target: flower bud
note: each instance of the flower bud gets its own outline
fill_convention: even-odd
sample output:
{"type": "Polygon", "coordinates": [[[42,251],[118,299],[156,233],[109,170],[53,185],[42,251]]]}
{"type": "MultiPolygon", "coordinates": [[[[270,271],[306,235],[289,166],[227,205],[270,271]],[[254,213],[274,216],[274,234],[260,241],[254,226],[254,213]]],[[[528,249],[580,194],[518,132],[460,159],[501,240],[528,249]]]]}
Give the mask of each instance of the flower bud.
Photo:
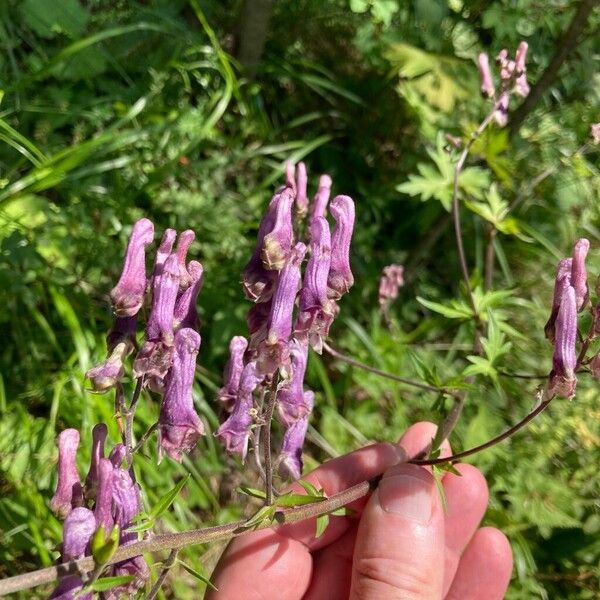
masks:
{"type": "Polygon", "coordinates": [[[248,341],[243,336],[234,336],[231,340],[229,346],[229,359],[225,367],[223,376],[224,384],[218,392],[217,397],[223,403],[226,410],[231,413],[236,398],[240,383],[241,376],[244,366],[244,354],[248,346],[248,341]]]}
{"type": "Polygon", "coordinates": [[[312,406],[305,403],[306,397],[303,390],[304,380],[308,357],[308,346],[293,339],[290,343],[291,377],[280,389],[277,396],[279,417],[283,425],[288,426],[310,413],[312,406]]]}
{"type": "Polygon", "coordinates": [[[119,546],[120,529],[118,525],[114,525],[107,539],[105,527],[101,525],[95,532],[91,541],[91,552],[96,564],[104,565],[109,562],[115,553],[119,546]]]}
{"type": "Polygon", "coordinates": [[[286,178],[286,183],[285,187],[290,188],[292,191],[295,197],[297,193],[296,178],[295,176],[296,168],[294,163],[290,161],[287,161],[285,166],[286,178]]]}
{"type": "Polygon", "coordinates": [[[331,264],[328,279],[328,294],[330,298],[338,299],[352,287],[354,281],[350,266],[349,255],[355,217],[354,201],[349,197],[341,195],[335,197],[331,204],[330,210],[336,222],[331,241],[331,264]]]}
{"type": "Polygon", "coordinates": [[[585,264],[585,260],[591,243],[585,238],[580,238],[576,243],[573,249],[573,256],[571,276],[571,284],[575,291],[577,306],[577,310],[582,310],[587,303],[589,296],[587,280],[587,273],[585,264]]]}
{"type": "Polygon", "coordinates": [[[275,210],[273,227],[270,232],[265,235],[261,256],[264,267],[269,270],[274,270],[278,271],[282,269],[290,253],[293,239],[292,208],[295,195],[290,187],[286,187],[279,194],[279,198],[276,204],[275,210]]]}
{"type": "Polygon", "coordinates": [[[186,328],[199,329],[199,319],[196,305],[198,296],[203,284],[203,266],[198,262],[193,260],[188,264],[187,271],[189,278],[189,285],[185,291],[177,299],[174,311],[174,329],[186,328]]]}
{"type": "Polygon", "coordinates": [[[204,434],[204,427],[202,422],[195,411],[192,394],[197,356],[201,341],[200,335],[195,331],[189,328],[179,329],[175,336],[175,346],[172,365],[167,377],[164,397],[162,402],[158,424],[159,450],[159,457],[165,452],[173,459],[180,462],[183,452],[188,452],[194,447],[199,437],[204,434]]]}
{"type": "Polygon", "coordinates": [[[304,442],[308,426],[309,414],[314,404],[314,394],[310,391],[304,392],[304,403],[308,410],[307,414],[301,418],[291,423],[286,429],[283,437],[282,446],[279,459],[279,472],[282,477],[296,480],[301,477],[303,465],[302,454],[304,442]]]}
{"type": "Polygon", "coordinates": [[[90,467],[85,482],[85,498],[95,500],[98,481],[98,469],[99,461],[104,458],[104,447],[108,432],[107,426],[103,423],[96,424],[92,431],[92,449],[90,467]]]}
{"type": "Polygon", "coordinates": [[[60,433],[57,440],[59,453],[58,464],[58,478],[56,491],[50,503],[51,508],[59,517],[64,519],[71,511],[75,507],[82,503],[83,496],[83,492],[76,463],[76,456],[80,438],[79,432],[75,429],[66,429],[60,433]]]}
{"type": "Polygon", "coordinates": [[[110,294],[111,299],[115,313],[119,316],[124,317],[136,315],[143,303],[146,286],[145,261],[145,247],[153,241],[154,229],[152,222],[145,218],[139,220],[134,224],[126,252],[123,270],[119,281],[110,294]]]}
{"type": "Polygon", "coordinates": [[[485,53],[479,53],[478,59],[480,78],[480,88],[483,95],[488,98],[493,98],[495,94],[495,90],[490,68],[488,55],[485,53]]]}
{"type": "Polygon", "coordinates": [[[526,70],[526,60],[528,48],[527,42],[521,41],[516,52],[515,65],[515,69],[518,74],[523,74],[526,70]]]}

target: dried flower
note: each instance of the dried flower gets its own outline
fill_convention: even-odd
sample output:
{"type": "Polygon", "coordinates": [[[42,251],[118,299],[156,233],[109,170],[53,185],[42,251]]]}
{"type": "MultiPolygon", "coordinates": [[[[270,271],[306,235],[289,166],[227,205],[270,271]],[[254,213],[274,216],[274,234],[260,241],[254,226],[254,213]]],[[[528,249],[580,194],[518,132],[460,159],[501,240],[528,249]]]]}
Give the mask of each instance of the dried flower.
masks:
{"type": "Polygon", "coordinates": [[[561,260],[558,264],[554,287],[553,300],[551,314],[548,321],[545,326],[544,330],[547,338],[554,344],[554,328],[556,319],[560,306],[561,301],[564,293],[571,284],[572,258],[569,257],[561,260]]]}
{"type": "Polygon", "coordinates": [[[124,374],[124,361],[129,351],[129,345],[125,342],[121,342],[116,345],[107,359],[102,363],[88,370],[85,376],[91,381],[94,391],[103,393],[114,387],[124,374]]]}
{"type": "Polygon", "coordinates": [[[291,187],[285,187],[279,193],[275,208],[273,226],[269,233],[265,234],[261,256],[263,265],[266,269],[278,271],[282,269],[290,253],[293,239],[292,207],[295,195],[291,187]]]}
{"type": "Polygon", "coordinates": [[[572,255],[573,256],[571,278],[571,284],[575,291],[578,310],[582,310],[588,302],[589,294],[587,280],[587,273],[585,264],[585,260],[590,247],[590,241],[584,238],[580,238],[575,244],[572,255]]]}
{"type": "Polygon", "coordinates": [[[186,230],[179,235],[179,236],[175,253],[177,257],[179,266],[179,282],[180,290],[186,290],[192,281],[191,275],[186,268],[186,259],[189,248],[195,239],[195,234],[193,230],[186,230]]]}
{"type": "Polygon", "coordinates": [[[308,426],[309,415],[314,403],[314,394],[310,391],[304,392],[304,405],[309,408],[306,415],[290,424],[285,431],[282,443],[282,447],[279,458],[279,472],[283,478],[299,479],[301,475],[303,466],[302,454],[304,442],[308,426]]]}
{"type": "Polygon", "coordinates": [[[400,288],[404,285],[404,278],[403,280],[404,268],[402,265],[392,264],[383,268],[379,284],[379,301],[380,307],[385,308],[394,300],[398,297],[400,288]]]}
{"type": "Polygon", "coordinates": [[[143,303],[146,286],[145,261],[145,247],[153,241],[154,233],[154,226],[150,220],[143,218],[135,223],[129,240],[122,273],[119,281],[110,294],[114,310],[117,315],[125,317],[136,315],[143,303]]]}
{"type": "Polygon", "coordinates": [[[89,470],[85,482],[85,495],[86,499],[95,499],[96,495],[98,480],[98,469],[99,461],[104,458],[104,447],[108,432],[107,426],[103,423],[96,424],[92,431],[92,450],[89,470]]]}
{"type": "Polygon", "coordinates": [[[244,354],[248,346],[248,341],[243,336],[234,336],[231,340],[229,346],[229,359],[225,367],[223,377],[224,381],[224,385],[218,392],[217,397],[223,404],[226,410],[231,413],[239,388],[241,376],[244,366],[244,354]]]}
{"type": "Polygon", "coordinates": [[[159,457],[165,452],[176,461],[181,461],[182,452],[186,452],[192,449],[200,436],[204,434],[204,428],[201,420],[195,412],[192,393],[196,363],[196,358],[201,342],[200,334],[189,328],[178,330],[175,336],[173,363],[167,377],[165,393],[161,406],[158,428],[159,436],[159,457]]]}
{"type": "Polygon", "coordinates": [[[132,316],[130,317],[117,317],[114,321],[112,326],[107,335],[106,339],[108,352],[112,352],[117,345],[124,342],[127,346],[127,355],[134,349],[137,326],[137,316],[132,316]]]}
{"type": "Polygon", "coordinates": [[[228,452],[238,454],[245,460],[252,421],[253,397],[253,392],[265,378],[259,371],[254,361],[247,364],[243,370],[237,395],[233,409],[226,421],[220,426],[216,434],[228,452]]]}
{"type": "Polygon", "coordinates": [[[326,216],[327,206],[329,201],[332,183],[331,177],[325,174],[320,176],[317,192],[315,196],[311,214],[311,221],[317,218],[326,216]]]}
{"type": "Polygon", "coordinates": [[[331,245],[331,264],[328,279],[328,294],[330,298],[338,299],[352,287],[354,281],[350,266],[349,257],[350,245],[353,232],[355,216],[354,202],[350,197],[341,195],[335,197],[331,204],[330,209],[336,223],[332,236],[331,245]]]}
{"type": "Polygon", "coordinates": [[[307,415],[311,410],[311,406],[306,404],[303,386],[308,357],[308,346],[293,339],[290,343],[291,377],[280,389],[277,396],[279,417],[282,423],[287,426],[307,415]]]}
{"type": "Polygon", "coordinates": [[[187,272],[190,280],[187,288],[177,299],[174,311],[174,329],[186,328],[199,329],[199,319],[196,304],[198,295],[203,285],[203,266],[198,262],[193,260],[188,263],[187,272]]]}
{"type": "Polygon", "coordinates": [[[307,214],[308,210],[307,183],[307,173],[305,163],[299,162],[297,169],[297,180],[296,203],[296,211],[301,217],[307,214]]]}
{"type": "Polygon", "coordinates": [[[96,500],[94,510],[94,514],[96,521],[98,527],[103,527],[106,533],[110,532],[114,524],[112,506],[113,484],[113,476],[114,468],[110,460],[102,458],[98,461],[97,472],[97,487],[96,500]]]}
{"type": "Polygon", "coordinates": [[[575,290],[571,285],[563,294],[555,325],[555,345],[553,357],[553,368],[549,376],[548,391],[551,395],[556,394],[570,399],[574,396],[577,380],[575,374],[577,363],[576,343],[577,337],[577,310],[575,290]]]}
{"type": "Polygon", "coordinates": [[[301,278],[300,266],[306,252],[306,246],[299,241],[292,250],[286,263],[279,275],[276,289],[274,293],[271,310],[268,321],[266,338],[260,345],[258,349],[258,366],[260,371],[265,374],[273,374],[278,368],[285,370],[289,358],[287,345],[292,331],[293,309],[301,278]]]}
{"type": "Polygon", "coordinates": [[[58,463],[58,478],[56,491],[50,503],[51,508],[59,517],[64,519],[71,511],[75,507],[82,503],[83,496],[83,492],[76,463],[76,455],[80,440],[79,432],[75,429],[66,429],[59,434],[57,442],[59,454],[58,463]]]}
{"type": "Polygon", "coordinates": [[[480,78],[481,85],[480,86],[482,95],[492,99],[495,95],[495,88],[493,82],[490,68],[488,55],[485,53],[479,53],[478,59],[480,78]]]}

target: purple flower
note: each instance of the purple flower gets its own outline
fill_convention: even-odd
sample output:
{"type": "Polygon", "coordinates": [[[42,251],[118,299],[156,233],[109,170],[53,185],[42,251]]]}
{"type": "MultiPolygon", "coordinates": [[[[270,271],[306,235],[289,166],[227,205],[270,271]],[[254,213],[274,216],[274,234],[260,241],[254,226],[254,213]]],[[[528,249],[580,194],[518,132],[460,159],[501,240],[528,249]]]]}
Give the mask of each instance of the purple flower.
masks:
{"type": "Polygon", "coordinates": [[[404,267],[401,265],[392,264],[383,268],[379,284],[379,305],[383,308],[390,304],[391,301],[395,300],[398,296],[400,288],[404,285],[404,281],[403,277],[404,273],[404,267]]]}
{"type": "Polygon", "coordinates": [[[179,329],[175,336],[175,348],[173,358],[173,363],[167,377],[165,393],[161,406],[158,428],[159,436],[159,457],[165,451],[173,460],[181,461],[182,452],[190,451],[195,445],[199,437],[204,434],[204,427],[194,408],[192,391],[196,364],[196,358],[201,342],[200,334],[189,328],[179,329]]]}
{"type": "Polygon", "coordinates": [[[295,195],[293,189],[289,187],[285,187],[279,193],[275,208],[273,226],[269,233],[265,234],[261,255],[263,265],[266,269],[278,271],[282,269],[290,253],[293,239],[292,207],[295,195]]]}
{"type": "Polygon", "coordinates": [[[107,359],[102,363],[88,370],[85,375],[91,382],[94,391],[103,393],[114,387],[124,374],[124,360],[129,352],[129,345],[125,342],[121,342],[116,345],[107,359]]]}
{"type": "Polygon", "coordinates": [[[97,472],[97,488],[94,514],[96,521],[98,527],[103,527],[106,534],[110,532],[114,524],[112,506],[113,484],[113,479],[114,468],[110,460],[102,458],[98,461],[97,472]]]}
{"type": "Polygon", "coordinates": [[[115,445],[111,452],[109,456],[109,460],[115,469],[120,467],[127,453],[126,448],[124,444],[119,443],[115,445]]]}
{"type": "Polygon", "coordinates": [[[307,183],[307,173],[305,163],[299,162],[297,169],[297,180],[296,203],[296,213],[302,217],[307,214],[308,210],[307,183]]]}
{"type": "Polygon", "coordinates": [[[152,275],[152,281],[161,274],[165,261],[172,252],[173,247],[177,234],[176,230],[170,228],[165,230],[160,244],[156,253],[155,258],[152,275]]]}
{"type": "Polygon", "coordinates": [[[110,294],[114,310],[117,315],[125,317],[136,315],[143,303],[146,286],[145,261],[145,247],[153,241],[154,233],[154,226],[150,220],[143,218],[135,223],[129,240],[122,273],[119,281],[110,294]]]}
{"type": "Polygon", "coordinates": [[[515,86],[514,90],[516,94],[523,98],[528,96],[530,91],[530,87],[528,83],[527,78],[525,72],[516,78],[515,82],[515,86]]]}
{"type": "Polygon", "coordinates": [[[246,316],[246,321],[250,335],[249,348],[250,352],[254,354],[258,347],[263,343],[266,338],[269,317],[273,303],[272,298],[267,302],[263,302],[253,305],[248,312],[246,316]]]}
{"type": "Polygon", "coordinates": [[[590,247],[590,242],[584,238],[580,238],[575,244],[572,255],[573,259],[572,263],[571,280],[571,285],[574,287],[578,311],[583,309],[587,303],[589,296],[587,280],[587,273],[585,264],[585,260],[590,247]]]}
{"type": "Polygon", "coordinates": [[[299,311],[295,328],[295,335],[299,340],[309,343],[317,352],[321,354],[323,338],[327,337],[335,312],[332,300],[327,298],[327,285],[331,259],[331,240],[329,226],[326,219],[322,217],[315,217],[311,223],[311,252],[304,275],[303,284],[299,296],[299,311]]]}
{"type": "Polygon", "coordinates": [[[288,426],[310,413],[312,406],[305,403],[306,398],[303,389],[304,379],[308,357],[308,346],[295,340],[290,343],[290,357],[292,370],[291,377],[280,389],[277,396],[280,421],[286,426],[288,426]]]}
{"type": "Polygon", "coordinates": [[[572,258],[569,257],[561,260],[558,264],[554,287],[553,299],[551,313],[549,319],[544,328],[546,338],[552,343],[554,343],[554,332],[555,324],[562,298],[564,293],[571,284],[572,258]]]}
{"type": "Polygon", "coordinates": [[[216,434],[228,452],[238,454],[245,460],[252,421],[253,397],[253,392],[264,379],[258,370],[255,362],[250,362],[244,368],[241,376],[239,388],[233,409],[226,421],[220,426],[216,434]]]}
{"type": "Polygon", "coordinates": [[[173,326],[174,309],[179,288],[179,264],[176,254],[171,254],[165,262],[161,274],[153,281],[153,295],[152,308],[146,328],[146,340],[135,359],[133,369],[136,379],[145,373],[159,382],[163,380],[172,362],[173,326]]]}
{"type": "Polygon", "coordinates": [[[500,95],[499,99],[496,105],[496,108],[494,112],[494,119],[498,125],[502,127],[506,125],[508,121],[508,117],[509,99],[510,95],[508,91],[503,91],[500,95]]]}
{"type": "Polygon", "coordinates": [[[353,231],[355,215],[354,203],[350,197],[341,195],[335,197],[331,204],[330,209],[336,223],[332,236],[331,247],[331,264],[328,279],[328,294],[330,298],[338,299],[350,289],[354,282],[349,260],[350,245],[353,231]]]}
{"type": "Polygon", "coordinates": [[[495,95],[495,88],[493,82],[490,68],[488,55],[485,53],[479,53],[478,59],[480,78],[480,88],[483,95],[489,98],[493,98],[495,95]]]}
{"type": "Polygon", "coordinates": [[[85,482],[85,498],[95,500],[98,482],[98,469],[99,461],[104,458],[104,447],[108,432],[107,426],[103,423],[96,424],[92,431],[92,450],[90,466],[85,482]]]}
{"type": "Polygon", "coordinates": [[[527,42],[521,41],[517,49],[516,54],[515,63],[515,67],[517,74],[523,74],[526,70],[526,60],[528,48],[527,42]]]}
{"type": "Polygon", "coordinates": [[[103,593],[102,600],[117,600],[124,597],[134,597],[137,591],[143,587],[150,576],[150,571],[145,559],[141,556],[136,556],[114,564],[111,569],[113,576],[117,577],[122,576],[132,576],[135,578],[128,583],[117,586],[103,593]]]}
{"type": "Polygon", "coordinates": [[[295,174],[296,170],[295,164],[289,160],[285,165],[286,179],[286,184],[284,187],[290,188],[293,192],[295,197],[297,193],[296,180],[295,174]]]}
{"type": "Polygon", "coordinates": [[[89,509],[82,507],[78,507],[73,509],[65,519],[63,527],[62,560],[64,562],[80,559],[86,554],[86,550],[97,525],[94,513],[89,509]]]}
{"type": "Polygon", "coordinates": [[[92,600],[93,596],[93,592],[88,592],[84,594],[78,594],[83,587],[83,582],[80,576],[76,575],[68,575],[62,578],[61,578],[57,586],[49,598],[49,600],[74,600],[77,595],[77,600],[92,600]]]}
{"type": "Polygon", "coordinates": [[[311,221],[319,217],[325,217],[330,195],[332,183],[331,177],[325,174],[320,176],[317,192],[315,196],[311,214],[311,221]]]}
{"type": "Polygon", "coordinates": [[[222,402],[226,410],[231,413],[236,398],[240,383],[241,376],[244,366],[244,354],[248,346],[248,341],[243,336],[234,336],[231,340],[229,346],[229,359],[225,367],[223,376],[224,384],[218,392],[217,396],[218,400],[222,402]]]}
{"type": "Polygon", "coordinates": [[[59,517],[64,519],[71,511],[75,507],[82,503],[83,496],[83,492],[76,463],[76,456],[80,438],[79,432],[75,429],[66,429],[59,434],[57,442],[59,454],[58,463],[58,479],[56,491],[50,503],[51,508],[59,517]]]}
{"type": "Polygon", "coordinates": [[[307,414],[301,418],[293,422],[286,428],[282,442],[282,446],[279,458],[279,472],[283,478],[299,479],[301,475],[303,466],[302,454],[304,442],[308,426],[309,414],[314,404],[314,394],[310,391],[304,392],[304,403],[308,410],[307,414]]]}
{"type": "Polygon", "coordinates": [[[292,250],[286,263],[279,275],[277,286],[273,296],[272,304],[267,326],[267,337],[259,346],[257,359],[259,370],[264,374],[273,374],[277,368],[285,368],[289,360],[288,349],[288,343],[292,330],[293,311],[301,277],[301,263],[306,252],[306,246],[299,241],[292,250]]]}
{"type": "Polygon", "coordinates": [[[195,234],[193,230],[186,230],[179,235],[179,236],[175,253],[178,259],[179,269],[179,282],[180,290],[185,290],[192,282],[192,277],[186,267],[186,259],[189,248],[195,239],[195,234]]]}
{"type": "Polygon", "coordinates": [[[123,343],[127,344],[127,354],[129,354],[133,349],[135,345],[135,339],[137,327],[137,316],[133,316],[129,317],[116,317],[106,339],[108,352],[112,352],[118,344],[123,343]]]}
{"type": "Polygon", "coordinates": [[[174,311],[174,329],[186,328],[199,329],[199,319],[196,304],[198,295],[203,285],[203,266],[197,261],[192,260],[188,265],[187,270],[190,281],[189,286],[177,299],[174,311]]]}
{"type": "Polygon", "coordinates": [[[577,363],[576,343],[577,337],[577,308],[575,290],[570,285],[563,294],[555,325],[555,344],[553,358],[553,368],[549,376],[548,391],[551,395],[556,394],[570,399],[574,396],[577,380],[575,374],[577,363]]]}

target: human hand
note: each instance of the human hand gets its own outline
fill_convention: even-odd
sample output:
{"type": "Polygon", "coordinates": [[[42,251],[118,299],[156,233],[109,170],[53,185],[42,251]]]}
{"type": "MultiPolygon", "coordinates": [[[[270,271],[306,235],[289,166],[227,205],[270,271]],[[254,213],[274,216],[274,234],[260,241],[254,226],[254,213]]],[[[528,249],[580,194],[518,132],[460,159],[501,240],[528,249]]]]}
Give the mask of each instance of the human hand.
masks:
{"type": "MultiPolygon", "coordinates": [[[[478,528],[488,502],[487,484],[479,470],[468,464],[455,466],[461,475],[445,474],[442,481],[449,508],[445,514],[430,470],[404,462],[429,444],[435,432],[434,424],[424,422],[413,425],[402,437],[398,446],[379,443],[327,462],[303,478],[332,495],[360,482],[383,473],[382,481],[371,496],[352,503],[353,515],[345,517],[332,517],[324,535],[315,539],[315,519],[259,531],[233,540],[220,560],[212,579],[218,591],[209,591],[207,600],[301,600],[443,600],[494,600],[503,598],[512,572],[512,553],[507,539],[499,530],[490,527],[478,528]]],[[[442,455],[451,455],[449,444],[443,443],[442,455]]],[[[290,486],[294,492],[305,493],[297,483],[290,486]]]]}

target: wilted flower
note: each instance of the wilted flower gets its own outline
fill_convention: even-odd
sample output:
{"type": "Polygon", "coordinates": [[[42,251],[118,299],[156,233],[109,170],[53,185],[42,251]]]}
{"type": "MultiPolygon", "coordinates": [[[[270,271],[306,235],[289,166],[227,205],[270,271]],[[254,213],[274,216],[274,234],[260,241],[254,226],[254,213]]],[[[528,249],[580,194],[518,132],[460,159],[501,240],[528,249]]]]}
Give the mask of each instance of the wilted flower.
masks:
{"type": "Polygon", "coordinates": [[[554,287],[552,308],[550,317],[544,328],[545,334],[552,344],[554,341],[554,328],[561,302],[564,293],[571,284],[572,258],[570,257],[561,260],[558,264],[554,287]]]}
{"type": "Polygon", "coordinates": [[[92,449],[90,467],[85,482],[85,498],[95,500],[98,482],[98,468],[100,460],[104,458],[104,447],[108,432],[107,426],[103,423],[96,424],[92,431],[92,449]]]}
{"type": "Polygon", "coordinates": [[[106,338],[108,351],[112,352],[118,344],[123,343],[127,344],[127,355],[133,350],[135,343],[135,339],[137,327],[137,316],[132,316],[130,317],[116,317],[111,328],[108,333],[106,338]]]}
{"type": "Polygon", "coordinates": [[[555,325],[555,344],[553,358],[553,368],[549,376],[548,391],[551,395],[556,394],[563,397],[572,398],[575,393],[576,381],[575,371],[577,364],[576,342],[577,338],[577,309],[575,291],[572,286],[568,286],[562,297],[555,325]]]}
{"type": "Polygon", "coordinates": [[[311,221],[320,217],[325,217],[330,196],[332,181],[329,175],[324,174],[320,176],[317,192],[314,199],[311,214],[311,221]]]}
{"type": "Polygon", "coordinates": [[[56,491],[50,503],[51,508],[59,517],[64,519],[71,511],[75,507],[82,503],[83,496],[83,492],[76,463],[76,456],[80,438],[79,432],[75,429],[66,429],[59,434],[57,442],[59,454],[58,463],[58,479],[56,491]]]}
{"type": "Polygon", "coordinates": [[[286,263],[280,273],[272,302],[271,310],[268,321],[266,338],[260,345],[258,351],[258,366],[260,371],[265,374],[272,374],[279,368],[285,368],[288,362],[288,341],[292,331],[293,309],[301,278],[300,266],[306,252],[306,246],[299,241],[292,250],[286,263]]]}
{"type": "Polygon", "coordinates": [[[350,266],[349,256],[350,246],[354,225],[355,213],[353,200],[347,196],[340,195],[335,197],[331,204],[330,209],[336,223],[332,236],[331,245],[331,264],[328,279],[328,294],[330,298],[338,299],[352,287],[354,281],[350,266]]]}
{"type": "Polygon", "coordinates": [[[145,261],[145,247],[153,241],[154,229],[152,222],[145,218],[139,220],[134,224],[126,252],[123,270],[119,281],[110,294],[111,299],[115,313],[119,316],[131,316],[136,315],[143,303],[146,286],[145,261]]]}
{"type": "Polygon", "coordinates": [[[227,420],[220,426],[216,434],[228,452],[239,454],[245,461],[252,422],[253,392],[264,379],[263,375],[258,371],[256,362],[250,362],[244,368],[241,376],[239,388],[233,409],[227,420]]]}
{"type": "Polygon", "coordinates": [[[292,207],[295,195],[291,187],[285,187],[279,193],[275,208],[273,226],[269,233],[265,234],[261,256],[264,267],[269,270],[274,270],[278,271],[282,269],[290,253],[293,240],[292,207]]]}
{"type": "Polygon", "coordinates": [[[195,239],[195,234],[193,230],[184,230],[179,236],[175,253],[177,257],[179,266],[179,284],[180,290],[186,290],[192,281],[192,278],[186,267],[186,259],[189,248],[195,239]]]}
{"type": "Polygon", "coordinates": [[[187,288],[177,299],[174,311],[174,329],[186,328],[199,329],[199,319],[196,304],[197,298],[203,284],[203,266],[198,262],[193,260],[188,263],[187,272],[190,280],[187,288]]]}
{"type": "Polygon", "coordinates": [[[248,341],[243,336],[234,336],[231,340],[229,346],[229,359],[225,367],[223,376],[224,382],[224,386],[218,391],[217,398],[223,403],[226,410],[230,412],[233,407],[239,388],[241,376],[244,366],[244,354],[248,346],[248,341]]]}
{"type": "Polygon", "coordinates": [[[204,434],[204,428],[201,420],[195,412],[192,393],[196,363],[196,358],[201,342],[200,335],[195,331],[189,328],[178,330],[175,337],[173,361],[166,380],[166,388],[161,407],[158,425],[159,439],[159,455],[165,452],[175,460],[181,460],[182,452],[186,452],[192,449],[200,436],[204,434]]]}
{"type": "Polygon", "coordinates": [[[94,391],[99,392],[105,392],[114,387],[124,374],[124,360],[129,352],[129,348],[127,342],[121,342],[116,345],[107,359],[102,363],[88,370],[85,376],[91,381],[94,391]]]}
{"type": "Polygon", "coordinates": [[[333,303],[327,296],[327,285],[331,259],[331,240],[329,226],[327,220],[322,217],[315,217],[311,223],[311,252],[304,275],[302,288],[299,295],[299,311],[295,327],[295,337],[304,342],[308,342],[317,352],[321,354],[323,338],[327,337],[335,313],[333,303]]]}
{"type": "Polygon", "coordinates": [[[279,416],[282,423],[287,426],[307,415],[311,410],[311,406],[306,404],[303,386],[308,357],[308,346],[295,340],[290,343],[291,377],[280,389],[277,396],[279,416]]]}
{"type": "Polygon", "coordinates": [[[308,425],[309,415],[314,404],[314,394],[310,391],[304,392],[304,405],[309,409],[304,416],[293,422],[286,428],[282,443],[282,447],[279,458],[279,471],[283,478],[299,479],[301,475],[303,466],[302,455],[303,447],[308,425]]]}
{"type": "Polygon", "coordinates": [[[392,264],[387,266],[383,269],[379,284],[379,303],[382,308],[386,307],[394,300],[398,297],[399,290],[404,284],[403,273],[404,275],[404,267],[401,265],[392,264]]]}
{"type": "Polygon", "coordinates": [[[571,284],[575,291],[577,305],[577,309],[580,310],[586,305],[589,297],[585,261],[591,243],[586,238],[580,238],[575,244],[573,250],[573,254],[571,278],[571,284]]]}
{"type": "Polygon", "coordinates": [[[490,69],[488,55],[485,53],[480,53],[478,57],[479,70],[480,74],[480,87],[483,95],[489,98],[493,98],[495,94],[495,90],[490,69]]]}

